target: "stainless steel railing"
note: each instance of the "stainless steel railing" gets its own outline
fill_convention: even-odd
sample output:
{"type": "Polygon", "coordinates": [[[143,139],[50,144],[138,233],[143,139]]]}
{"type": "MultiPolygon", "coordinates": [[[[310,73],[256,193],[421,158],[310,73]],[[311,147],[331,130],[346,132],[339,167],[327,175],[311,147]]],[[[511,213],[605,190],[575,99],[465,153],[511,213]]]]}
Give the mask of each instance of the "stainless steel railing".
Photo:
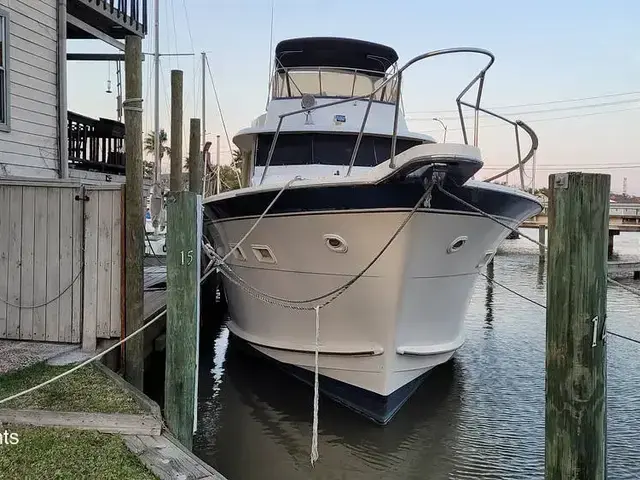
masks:
{"type": "Polygon", "coordinates": [[[458,47],[432,51],[416,56],[391,75],[368,94],[361,95],[296,110],[279,115],[279,119],[259,185],[263,183],[274,153],[278,137],[281,130],[284,118],[295,115],[368,98],[368,102],[351,158],[347,174],[349,176],[355,163],[373,100],[377,92],[397,77],[396,92],[390,163],[390,168],[395,168],[395,162],[398,125],[401,101],[401,95],[402,73],[412,65],[425,59],[443,55],[462,53],[472,53],[484,55],[489,58],[488,62],[463,90],[456,99],[465,144],[468,144],[468,140],[462,108],[464,106],[474,109],[474,146],[478,146],[479,113],[482,112],[502,120],[514,126],[515,130],[518,163],[512,167],[486,180],[491,181],[506,175],[512,171],[520,168],[521,182],[524,190],[524,171],[523,166],[533,157],[538,146],[538,140],[534,131],[522,121],[513,121],[490,111],[480,106],[486,72],[491,67],[495,60],[494,55],[488,50],[471,47],[458,47]],[[531,148],[523,158],[520,146],[519,127],[531,137],[531,148]],[[478,82],[478,91],[474,105],[466,102],[461,98],[478,82]]]}

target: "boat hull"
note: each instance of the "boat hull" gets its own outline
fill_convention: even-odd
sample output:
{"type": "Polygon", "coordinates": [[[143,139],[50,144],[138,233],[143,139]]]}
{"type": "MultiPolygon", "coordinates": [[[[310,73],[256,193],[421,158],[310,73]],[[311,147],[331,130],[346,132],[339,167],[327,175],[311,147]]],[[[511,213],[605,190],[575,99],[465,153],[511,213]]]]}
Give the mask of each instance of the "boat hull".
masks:
{"type": "MultiPolygon", "coordinates": [[[[368,271],[332,302],[319,311],[319,370],[323,392],[380,423],[387,423],[416,388],[430,369],[449,360],[464,341],[464,319],[478,271],[491,258],[510,230],[481,215],[455,207],[443,196],[434,195],[431,207],[419,209],[400,233],[368,271]]],[[[285,192],[280,207],[262,219],[237,253],[227,261],[233,271],[251,286],[274,297],[292,300],[310,299],[337,289],[355,276],[374,259],[411,212],[407,205],[367,208],[355,187],[349,194],[361,199],[350,204],[359,208],[323,209],[321,203],[306,202],[307,211],[286,211],[288,193],[300,196],[307,192],[285,192]]],[[[226,277],[223,281],[230,313],[229,330],[258,351],[285,365],[299,377],[309,381],[315,368],[315,311],[288,308],[259,300],[226,277]]],[[[248,207],[257,198],[244,198],[244,205],[207,205],[207,231],[211,241],[225,253],[240,240],[256,221],[254,215],[230,216],[223,213],[248,207]]],[[[465,192],[486,205],[495,205],[493,214],[510,213],[501,219],[514,227],[540,207],[532,200],[522,201],[506,193],[501,194],[503,202],[493,202],[486,198],[496,192],[465,192]]],[[[414,204],[420,197],[421,189],[404,184],[402,195],[386,196],[390,201],[406,198],[409,189],[414,204]]],[[[323,304],[326,299],[317,299],[310,305],[323,304]]],[[[332,199],[326,193],[320,195],[326,202],[332,199]]]]}

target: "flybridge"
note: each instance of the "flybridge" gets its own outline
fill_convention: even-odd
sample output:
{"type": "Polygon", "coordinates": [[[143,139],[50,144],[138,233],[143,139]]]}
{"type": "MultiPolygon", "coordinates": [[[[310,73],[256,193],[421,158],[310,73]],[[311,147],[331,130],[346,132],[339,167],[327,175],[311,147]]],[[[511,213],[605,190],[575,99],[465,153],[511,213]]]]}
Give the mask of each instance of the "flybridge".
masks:
{"type": "MultiPolygon", "coordinates": [[[[278,44],[275,51],[275,65],[272,84],[272,98],[300,98],[307,94],[318,97],[345,98],[367,94],[386,81],[389,76],[395,73],[398,56],[394,49],[380,44],[353,39],[326,37],[313,37],[284,40],[278,44]]],[[[392,81],[389,85],[377,91],[374,100],[392,104],[396,96],[396,82],[392,81]]]]}
{"type": "Polygon", "coordinates": [[[382,77],[388,69],[398,61],[398,55],[393,48],[380,44],[354,39],[330,37],[309,37],[284,40],[277,45],[275,51],[276,69],[282,70],[298,67],[334,67],[368,71],[382,77]]]}

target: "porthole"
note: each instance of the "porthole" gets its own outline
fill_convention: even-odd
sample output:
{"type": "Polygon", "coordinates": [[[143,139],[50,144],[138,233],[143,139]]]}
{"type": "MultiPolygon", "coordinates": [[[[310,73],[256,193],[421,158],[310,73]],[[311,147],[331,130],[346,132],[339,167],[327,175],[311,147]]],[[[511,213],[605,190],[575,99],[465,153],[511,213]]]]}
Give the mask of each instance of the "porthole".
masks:
{"type": "Polygon", "coordinates": [[[488,264],[489,262],[493,257],[495,252],[493,251],[487,251],[484,256],[482,260],[477,264],[476,268],[481,268],[488,264]]]}
{"type": "Polygon", "coordinates": [[[252,250],[256,258],[259,262],[266,263],[271,263],[275,264],[277,261],[272,251],[269,246],[263,245],[252,245],[252,250]]]}
{"type": "Polygon", "coordinates": [[[242,247],[237,247],[236,249],[236,244],[229,244],[230,250],[233,251],[233,255],[236,260],[242,261],[246,261],[247,259],[242,247]]]}
{"type": "Polygon", "coordinates": [[[465,244],[467,242],[468,238],[467,236],[460,236],[453,240],[447,249],[447,253],[451,254],[456,252],[460,250],[465,244]]]}
{"type": "Polygon", "coordinates": [[[338,235],[332,234],[324,235],[325,244],[329,250],[333,251],[337,253],[343,253],[347,252],[348,248],[347,242],[343,238],[338,235]]]}

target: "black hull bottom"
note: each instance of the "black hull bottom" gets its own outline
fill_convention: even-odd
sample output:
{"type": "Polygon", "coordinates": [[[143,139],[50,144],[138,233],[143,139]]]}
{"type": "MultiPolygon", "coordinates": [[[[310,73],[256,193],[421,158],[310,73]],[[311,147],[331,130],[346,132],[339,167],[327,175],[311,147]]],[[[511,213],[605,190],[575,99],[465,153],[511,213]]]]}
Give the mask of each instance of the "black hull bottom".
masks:
{"type": "MultiPolygon", "coordinates": [[[[380,395],[366,390],[319,374],[319,391],[325,396],[376,423],[380,425],[388,424],[419,387],[430,372],[430,370],[387,396],[380,395]]],[[[242,351],[268,361],[288,374],[313,387],[314,383],[314,372],[297,366],[280,362],[256,350],[246,341],[234,335],[234,340],[242,346],[242,351]]]]}
{"type": "MultiPolygon", "coordinates": [[[[388,396],[383,396],[366,390],[319,374],[319,391],[331,399],[376,423],[382,425],[387,425],[423,382],[429,371],[403,386],[388,396]]],[[[278,363],[280,367],[295,377],[313,387],[314,383],[314,372],[293,365],[278,363]]]]}

